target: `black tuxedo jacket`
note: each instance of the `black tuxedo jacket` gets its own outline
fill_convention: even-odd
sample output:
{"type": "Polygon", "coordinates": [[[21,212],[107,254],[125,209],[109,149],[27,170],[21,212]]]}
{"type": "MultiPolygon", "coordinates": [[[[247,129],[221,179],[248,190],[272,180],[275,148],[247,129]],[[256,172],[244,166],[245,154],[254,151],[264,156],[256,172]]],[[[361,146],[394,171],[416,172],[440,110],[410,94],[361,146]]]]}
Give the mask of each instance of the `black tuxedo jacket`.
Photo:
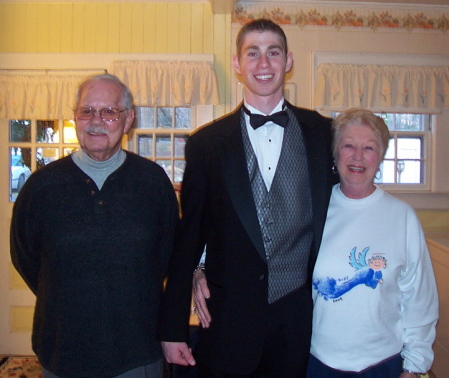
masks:
{"type": "MultiPolygon", "coordinates": [[[[268,273],[263,242],[249,179],[240,125],[240,106],[232,113],[201,128],[190,136],[185,149],[186,165],[181,194],[182,218],[177,235],[176,246],[171,260],[166,289],[160,312],[159,339],[166,341],[188,341],[188,321],[190,308],[192,274],[207,244],[206,273],[211,296],[207,304],[212,317],[210,329],[200,331],[197,359],[216,369],[238,374],[247,374],[256,367],[262,352],[265,324],[267,319],[268,273]]],[[[293,110],[300,124],[307,153],[307,160],[297,164],[308,164],[314,224],[314,239],[310,260],[310,275],[313,268],[320,244],[332,186],[337,181],[331,170],[332,165],[330,120],[313,111],[297,108],[287,104],[293,110]]],[[[298,303],[298,312],[302,305],[298,303]]]]}

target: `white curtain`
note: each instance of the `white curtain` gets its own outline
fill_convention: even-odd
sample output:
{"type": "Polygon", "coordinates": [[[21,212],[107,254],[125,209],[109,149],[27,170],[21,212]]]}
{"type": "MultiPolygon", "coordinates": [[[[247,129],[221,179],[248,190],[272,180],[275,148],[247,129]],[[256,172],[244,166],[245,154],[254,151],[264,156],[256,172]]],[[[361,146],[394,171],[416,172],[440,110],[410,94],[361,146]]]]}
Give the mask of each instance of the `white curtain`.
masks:
{"type": "Polygon", "coordinates": [[[134,96],[136,106],[172,106],[195,105],[219,105],[219,99],[218,83],[215,71],[211,63],[203,61],[199,62],[191,61],[136,61],[129,60],[125,61],[113,61],[109,71],[120,78],[130,89],[134,96]]]}
{"type": "Polygon", "coordinates": [[[9,119],[69,119],[73,118],[73,109],[77,87],[82,80],[88,75],[85,71],[80,73],[62,74],[52,74],[32,73],[20,75],[21,74],[0,74],[0,118],[9,119]]]}
{"type": "Polygon", "coordinates": [[[328,110],[335,110],[353,107],[362,107],[377,111],[383,111],[390,109],[414,112],[437,112],[444,108],[449,107],[449,67],[407,66],[379,65],[328,64],[321,64],[317,70],[314,103],[315,109],[328,110]]]}

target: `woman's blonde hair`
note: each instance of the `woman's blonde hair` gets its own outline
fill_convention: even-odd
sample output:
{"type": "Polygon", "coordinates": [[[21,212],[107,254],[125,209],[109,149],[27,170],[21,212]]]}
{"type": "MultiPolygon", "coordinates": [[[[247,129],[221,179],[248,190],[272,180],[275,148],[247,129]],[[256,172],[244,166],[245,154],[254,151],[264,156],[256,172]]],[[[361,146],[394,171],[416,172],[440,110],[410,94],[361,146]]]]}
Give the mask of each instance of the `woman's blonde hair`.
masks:
{"type": "Polygon", "coordinates": [[[370,110],[359,108],[351,108],[340,113],[332,122],[333,140],[332,148],[334,159],[336,156],[337,150],[341,137],[342,131],[347,127],[357,125],[362,125],[370,127],[374,133],[376,137],[380,150],[381,161],[383,160],[388,147],[390,136],[387,125],[381,117],[377,116],[370,110]]]}

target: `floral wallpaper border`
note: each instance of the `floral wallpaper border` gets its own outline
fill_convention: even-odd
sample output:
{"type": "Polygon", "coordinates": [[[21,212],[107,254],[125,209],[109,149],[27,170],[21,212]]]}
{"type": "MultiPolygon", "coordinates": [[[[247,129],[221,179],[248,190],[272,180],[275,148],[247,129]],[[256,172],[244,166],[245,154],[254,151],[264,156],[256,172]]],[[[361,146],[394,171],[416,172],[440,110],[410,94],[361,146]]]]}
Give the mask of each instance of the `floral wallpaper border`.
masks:
{"type": "Polygon", "coordinates": [[[358,9],[350,8],[345,9],[341,7],[337,8],[332,7],[278,6],[256,5],[238,5],[232,15],[232,22],[243,24],[253,19],[260,18],[268,18],[279,24],[286,25],[295,25],[301,28],[308,26],[322,26],[333,27],[339,30],[343,27],[366,27],[375,31],[379,28],[391,28],[398,29],[403,28],[410,32],[414,30],[433,30],[440,31],[444,33],[449,30],[449,12],[439,11],[425,11],[418,9],[391,9],[387,10],[383,9],[372,9],[362,8],[358,9]]]}

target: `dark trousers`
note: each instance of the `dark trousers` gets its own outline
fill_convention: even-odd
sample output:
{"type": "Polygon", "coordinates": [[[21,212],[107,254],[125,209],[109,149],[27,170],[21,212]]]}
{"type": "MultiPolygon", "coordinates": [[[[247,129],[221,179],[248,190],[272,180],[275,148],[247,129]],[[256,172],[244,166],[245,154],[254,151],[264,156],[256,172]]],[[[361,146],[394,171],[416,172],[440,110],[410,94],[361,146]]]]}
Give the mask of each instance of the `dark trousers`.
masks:
{"type": "MultiPolygon", "coordinates": [[[[124,373],[114,377],[115,378],[163,378],[163,361],[162,359],[154,363],[138,367],[130,370],[124,373]]],[[[42,378],[61,378],[50,372],[44,368],[42,368],[42,378]]]]}
{"type": "Polygon", "coordinates": [[[269,305],[267,325],[263,352],[256,370],[252,374],[246,375],[230,374],[225,371],[218,371],[199,362],[198,366],[198,378],[305,378],[309,354],[312,317],[312,303],[311,294],[308,289],[299,289],[282,298],[274,303],[269,305]]]}
{"type": "Polygon", "coordinates": [[[361,372],[347,372],[334,369],[324,364],[312,355],[310,356],[307,374],[307,378],[398,378],[402,372],[402,357],[398,354],[388,359],[361,372]]]}

